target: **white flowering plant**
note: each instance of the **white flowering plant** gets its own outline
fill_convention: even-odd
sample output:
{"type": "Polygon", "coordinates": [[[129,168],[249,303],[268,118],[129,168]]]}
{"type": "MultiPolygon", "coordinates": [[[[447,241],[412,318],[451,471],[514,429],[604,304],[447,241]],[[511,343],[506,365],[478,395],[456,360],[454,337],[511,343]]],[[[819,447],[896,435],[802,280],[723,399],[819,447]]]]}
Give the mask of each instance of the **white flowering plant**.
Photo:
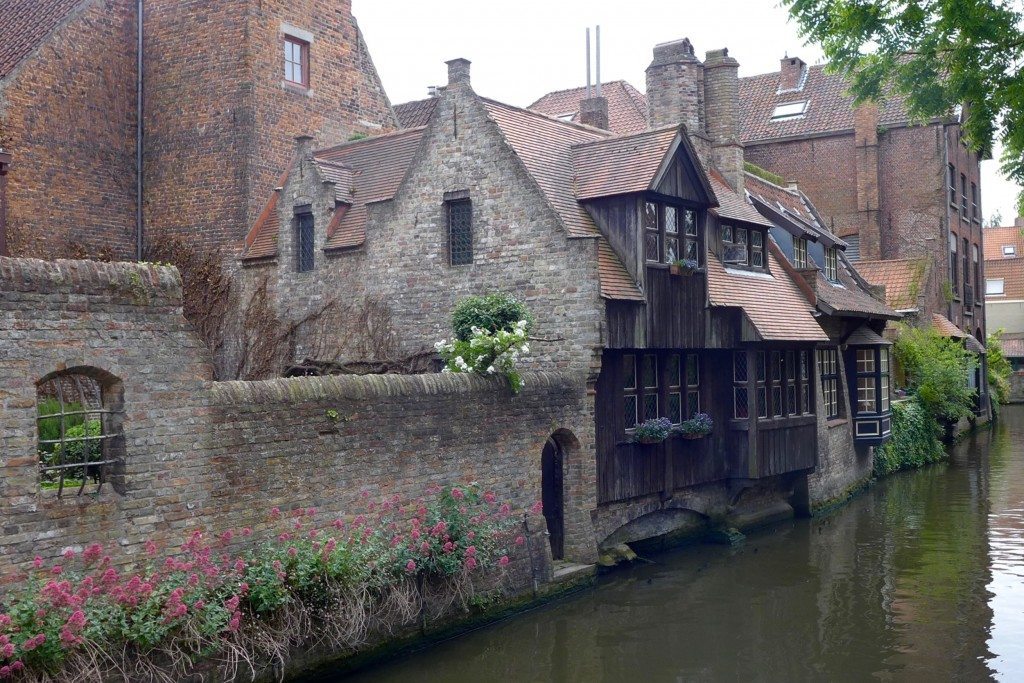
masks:
{"type": "Polygon", "coordinates": [[[434,345],[446,365],[444,372],[475,373],[486,376],[503,375],[507,378],[513,393],[518,393],[524,385],[523,379],[517,368],[517,363],[522,356],[530,352],[528,335],[529,323],[526,319],[521,319],[513,325],[511,329],[500,329],[493,332],[473,325],[469,339],[442,340],[434,345]]]}

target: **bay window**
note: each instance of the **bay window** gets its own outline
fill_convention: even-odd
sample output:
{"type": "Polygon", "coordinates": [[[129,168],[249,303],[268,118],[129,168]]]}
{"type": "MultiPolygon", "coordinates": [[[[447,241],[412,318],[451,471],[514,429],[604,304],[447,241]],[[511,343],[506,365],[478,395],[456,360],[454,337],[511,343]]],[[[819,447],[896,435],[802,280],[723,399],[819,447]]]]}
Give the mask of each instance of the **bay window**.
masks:
{"type": "Polygon", "coordinates": [[[624,425],[627,432],[646,420],[666,417],[675,425],[693,417],[700,409],[700,381],[699,358],[696,354],[667,351],[651,351],[640,353],[629,353],[622,356],[622,388],[624,425]]]}

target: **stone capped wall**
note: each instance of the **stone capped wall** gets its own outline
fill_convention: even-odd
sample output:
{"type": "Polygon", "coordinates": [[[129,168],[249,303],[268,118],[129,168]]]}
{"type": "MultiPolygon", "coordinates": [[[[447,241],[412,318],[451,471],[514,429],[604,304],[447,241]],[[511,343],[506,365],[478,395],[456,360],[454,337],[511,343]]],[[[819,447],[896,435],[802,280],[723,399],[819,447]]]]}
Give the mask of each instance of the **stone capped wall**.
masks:
{"type": "MultiPolygon", "coordinates": [[[[448,484],[474,480],[510,502],[519,515],[540,498],[540,459],[546,440],[557,431],[566,453],[566,541],[571,556],[589,560],[595,550],[589,514],[595,503],[591,445],[568,435],[585,435],[593,419],[582,374],[527,372],[524,392],[514,397],[500,380],[463,375],[391,376],[278,379],[261,382],[213,383],[207,355],[180,314],[180,280],[173,269],[155,266],[0,258],[0,504],[5,538],[0,546],[0,577],[9,578],[29,565],[35,555],[56,559],[64,549],[96,541],[123,549],[126,557],[140,554],[146,539],[174,548],[192,528],[212,532],[249,525],[264,533],[269,508],[319,507],[326,519],[360,509],[360,494],[415,496],[430,483],[448,484]],[[98,496],[56,495],[40,488],[36,450],[36,382],[56,370],[85,367],[101,370],[117,378],[123,391],[123,490],[105,485],[98,496]]],[[[530,516],[535,548],[547,558],[542,518],[530,516]]]]}

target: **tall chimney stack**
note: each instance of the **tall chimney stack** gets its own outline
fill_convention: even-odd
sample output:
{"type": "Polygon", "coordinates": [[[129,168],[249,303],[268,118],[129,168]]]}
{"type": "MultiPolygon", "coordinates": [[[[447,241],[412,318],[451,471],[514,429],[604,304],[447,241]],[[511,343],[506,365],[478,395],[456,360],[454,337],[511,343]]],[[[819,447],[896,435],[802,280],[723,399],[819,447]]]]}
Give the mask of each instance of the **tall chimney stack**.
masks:
{"type": "Polygon", "coordinates": [[[463,58],[458,58],[446,62],[448,69],[448,87],[460,85],[470,86],[470,60],[463,58]]]}
{"type": "Polygon", "coordinates": [[[705,85],[705,101],[707,132],[711,142],[712,158],[714,164],[736,192],[743,192],[744,166],[743,147],[739,139],[738,61],[729,55],[727,48],[707,51],[704,63],[705,85]]]}
{"type": "Polygon", "coordinates": [[[653,52],[653,60],[646,70],[646,84],[651,128],[658,128],[684,123],[691,134],[703,134],[705,129],[704,118],[704,66],[695,56],[693,46],[688,38],[656,45],[653,52]]]}

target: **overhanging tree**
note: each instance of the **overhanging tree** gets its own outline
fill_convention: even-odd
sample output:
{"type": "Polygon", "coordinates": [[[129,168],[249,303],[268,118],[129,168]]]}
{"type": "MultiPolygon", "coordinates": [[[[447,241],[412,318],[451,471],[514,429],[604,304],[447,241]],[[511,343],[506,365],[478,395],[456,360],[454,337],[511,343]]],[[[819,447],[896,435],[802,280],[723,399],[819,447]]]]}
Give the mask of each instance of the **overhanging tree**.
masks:
{"type": "Polygon", "coordinates": [[[959,105],[964,107],[963,133],[970,149],[989,155],[997,138],[1003,144],[1002,170],[1017,183],[1024,185],[1024,75],[1020,72],[1024,59],[1024,34],[1021,29],[1023,4],[1020,0],[782,0],[806,39],[820,44],[830,64],[830,69],[847,77],[856,101],[879,100],[894,96],[903,98],[913,119],[920,121],[949,116],[959,105]]]}

